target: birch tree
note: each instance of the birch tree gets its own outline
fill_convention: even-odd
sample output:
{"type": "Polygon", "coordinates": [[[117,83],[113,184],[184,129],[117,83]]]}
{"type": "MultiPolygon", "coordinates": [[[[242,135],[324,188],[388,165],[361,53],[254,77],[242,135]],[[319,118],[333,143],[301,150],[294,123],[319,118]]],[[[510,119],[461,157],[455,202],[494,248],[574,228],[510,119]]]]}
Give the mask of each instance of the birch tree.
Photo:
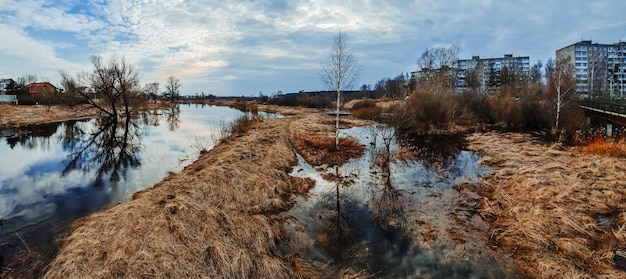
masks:
{"type": "Polygon", "coordinates": [[[573,77],[574,73],[574,68],[572,64],[568,62],[569,60],[565,58],[559,58],[556,63],[556,65],[550,60],[546,65],[546,75],[548,84],[547,88],[547,92],[554,103],[555,115],[555,119],[554,128],[559,130],[560,118],[562,111],[570,102],[575,92],[575,85],[573,77]]]}
{"type": "Polygon", "coordinates": [[[342,32],[338,32],[333,38],[333,44],[327,60],[322,69],[321,76],[322,80],[330,90],[336,91],[337,96],[336,117],[335,146],[338,149],[339,141],[339,113],[341,96],[341,92],[351,88],[358,79],[360,69],[358,61],[349,45],[346,37],[342,32]]]}

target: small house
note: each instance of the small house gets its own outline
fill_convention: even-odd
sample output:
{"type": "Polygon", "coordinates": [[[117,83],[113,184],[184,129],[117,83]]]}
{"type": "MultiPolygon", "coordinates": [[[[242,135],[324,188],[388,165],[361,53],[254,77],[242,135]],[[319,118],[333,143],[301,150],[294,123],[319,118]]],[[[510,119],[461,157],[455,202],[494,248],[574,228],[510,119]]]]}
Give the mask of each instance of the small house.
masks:
{"type": "Polygon", "coordinates": [[[57,88],[55,86],[48,82],[35,82],[26,85],[30,93],[34,97],[41,95],[48,94],[53,94],[57,92],[57,88]]]}

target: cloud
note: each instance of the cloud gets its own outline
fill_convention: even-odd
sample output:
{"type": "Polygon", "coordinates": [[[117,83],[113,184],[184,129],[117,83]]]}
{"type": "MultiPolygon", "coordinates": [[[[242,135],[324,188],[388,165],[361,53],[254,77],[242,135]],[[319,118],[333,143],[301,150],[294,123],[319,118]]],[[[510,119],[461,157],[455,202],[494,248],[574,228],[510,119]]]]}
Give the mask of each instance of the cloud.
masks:
{"type": "MultiPolygon", "coordinates": [[[[88,54],[118,54],[137,64],[146,82],[163,81],[172,74],[183,81],[183,92],[225,90],[214,94],[237,94],[263,88],[267,91],[285,84],[293,84],[283,90],[318,89],[323,85],[317,80],[320,65],[326,57],[333,34],[340,30],[347,34],[350,42],[363,64],[363,81],[372,83],[383,77],[414,69],[415,59],[428,47],[460,44],[462,58],[477,55],[488,57],[513,52],[517,55],[530,55],[532,60],[553,56],[556,49],[582,38],[615,41],[625,36],[626,27],[620,12],[626,9],[626,2],[576,1],[542,1],[522,0],[513,2],[486,0],[458,1],[444,0],[436,1],[420,0],[386,1],[358,0],[338,2],[329,0],[253,1],[226,0],[220,1],[162,0],[117,0],[89,2],[76,0],[47,1],[43,0],[5,1],[0,7],[0,21],[4,34],[15,36],[27,47],[0,47],[6,53],[18,53],[23,57],[35,56],[47,63],[73,69],[88,62],[88,54]],[[58,36],[60,31],[71,36],[58,36]],[[81,61],[77,53],[85,54],[81,61]]],[[[34,63],[32,69],[45,69],[44,63],[34,63]]]]}

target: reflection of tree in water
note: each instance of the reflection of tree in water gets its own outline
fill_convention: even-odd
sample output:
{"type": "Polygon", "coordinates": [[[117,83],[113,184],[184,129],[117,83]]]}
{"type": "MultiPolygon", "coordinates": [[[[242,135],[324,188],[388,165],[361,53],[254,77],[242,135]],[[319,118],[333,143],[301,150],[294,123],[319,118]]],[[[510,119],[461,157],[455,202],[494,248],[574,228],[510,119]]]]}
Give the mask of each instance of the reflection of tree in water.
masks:
{"type": "Polygon", "coordinates": [[[180,116],[180,108],[177,104],[176,106],[166,109],[164,112],[167,118],[166,119],[168,125],[168,129],[171,131],[178,129],[181,121],[180,116]]]}
{"type": "Polygon", "coordinates": [[[63,147],[72,151],[61,175],[66,175],[75,170],[79,170],[87,173],[95,169],[96,174],[94,185],[98,187],[104,185],[107,179],[114,183],[119,181],[121,177],[125,175],[128,168],[138,167],[141,163],[137,154],[140,150],[141,130],[134,119],[127,117],[122,117],[116,121],[112,118],[101,118],[95,120],[96,124],[93,129],[87,130],[77,125],[68,126],[63,141],[63,147]]]}
{"type": "Polygon", "coordinates": [[[22,148],[30,150],[31,149],[40,148],[44,150],[48,150],[50,146],[49,138],[57,131],[57,128],[62,124],[58,123],[48,123],[50,124],[45,124],[29,126],[21,128],[10,129],[4,130],[13,135],[6,138],[7,143],[10,147],[12,149],[19,144],[22,148]]]}
{"type": "Polygon", "coordinates": [[[376,149],[375,142],[372,148],[372,162],[370,166],[370,171],[381,180],[374,180],[371,182],[374,186],[371,205],[374,218],[383,228],[392,229],[403,226],[406,220],[404,208],[402,204],[399,200],[402,195],[401,190],[397,189],[394,185],[391,174],[391,164],[395,157],[392,149],[392,145],[396,139],[396,133],[394,128],[385,126],[374,127],[372,133],[374,138],[379,137],[382,141],[383,145],[376,149]]]}
{"type": "Polygon", "coordinates": [[[467,143],[464,135],[460,134],[430,135],[418,135],[414,134],[409,136],[402,136],[402,143],[413,148],[416,158],[425,166],[439,172],[444,171],[453,171],[454,167],[453,165],[455,156],[459,154],[462,149],[467,149],[467,143]]]}
{"type": "Polygon", "coordinates": [[[353,185],[355,179],[359,179],[357,173],[342,173],[339,168],[335,167],[333,175],[327,174],[325,178],[336,183],[334,191],[327,193],[321,202],[324,209],[319,211],[316,218],[325,231],[318,234],[318,242],[325,244],[326,249],[335,256],[335,260],[340,263],[347,261],[351,262],[357,260],[363,254],[361,240],[386,240],[393,243],[398,241],[398,233],[403,228],[406,221],[404,206],[400,200],[403,191],[394,186],[391,173],[391,164],[394,160],[398,160],[397,152],[393,146],[396,134],[393,128],[385,126],[373,127],[372,133],[373,141],[369,153],[370,161],[369,170],[371,179],[364,181],[367,185],[353,185]],[[363,204],[349,192],[368,191],[372,194],[367,204],[363,204]],[[381,145],[376,147],[376,137],[380,140],[381,145]]]}

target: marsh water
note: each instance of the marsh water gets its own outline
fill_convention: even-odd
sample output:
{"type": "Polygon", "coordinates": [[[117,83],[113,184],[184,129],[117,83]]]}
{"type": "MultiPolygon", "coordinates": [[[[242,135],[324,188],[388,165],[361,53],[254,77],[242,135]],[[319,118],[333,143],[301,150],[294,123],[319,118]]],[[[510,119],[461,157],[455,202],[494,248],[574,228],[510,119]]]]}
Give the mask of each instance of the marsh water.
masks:
{"type": "MultiPolygon", "coordinates": [[[[340,134],[358,139],[366,148],[363,157],[351,161],[339,168],[309,166],[301,156],[291,175],[315,179],[316,185],[306,197],[298,197],[295,206],[285,214],[294,218],[286,226],[292,238],[281,250],[287,253],[297,253],[305,260],[324,264],[331,263],[366,271],[376,277],[399,278],[511,278],[493,259],[483,256],[476,258],[447,246],[460,246],[442,236],[432,245],[421,245],[415,236],[422,225],[429,222],[448,230],[463,229],[456,227],[445,227],[451,223],[450,205],[463,197],[455,194],[457,185],[477,183],[490,171],[481,164],[477,155],[465,150],[463,136],[420,138],[410,144],[416,147],[418,157],[403,157],[393,130],[380,125],[342,130],[340,134]]],[[[224,126],[244,113],[230,108],[193,105],[183,105],[173,108],[144,112],[140,116],[122,121],[103,119],[72,121],[13,129],[0,130],[0,258],[7,262],[16,254],[27,250],[52,258],[72,221],[113,204],[131,199],[132,195],[159,182],[170,172],[180,171],[198,157],[202,148],[210,149],[224,134],[224,126]]]]}
{"type": "MultiPolygon", "coordinates": [[[[358,139],[366,148],[362,158],[352,159],[342,167],[312,167],[299,155],[299,165],[292,170],[292,176],[314,179],[316,184],[307,197],[299,198],[295,206],[286,214],[294,218],[286,227],[293,241],[282,248],[285,253],[298,253],[304,260],[321,263],[333,262],[344,268],[363,270],[377,278],[516,278],[515,274],[508,272],[486,253],[487,248],[471,239],[463,240],[446,238],[447,231],[467,230],[452,219],[459,218],[450,212],[470,210],[456,205],[464,203],[462,194],[455,189],[463,184],[471,185],[481,181],[483,176],[489,174],[489,169],[481,165],[479,156],[466,150],[464,137],[460,135],[413,138],[417,141],[409,144],[418,156],[404,157],[392,128],[369,126],[342,130],[341,135],[358,139]],[[420,244],[424,231],[440,232],[432,238],[440,238],[426,246],[420,244]],[[424,225],[435,229],[423,230],[424,225]]],[[[481,222],[463,212],[465,222],[481,222]]]]}
{"type": "Polygon", "coordinates": [[[210,149],[223,134],[230,121],[242,115],[241,111],[225,107],[193,105],[180,105],[170,108],[143,112],[136,117],[115,121],[105,118],[80,121],[71,121],[20,128],[0,130],[0,258],[7,262],[18,252],[28,250],[47,257],[53,256],[62,236],[68,229],[72,221],[110,205],[128,200],[138,191],[152,186],[161,180],[170,172],[178,172],[199,157],[201,148],[210,149]]]}

